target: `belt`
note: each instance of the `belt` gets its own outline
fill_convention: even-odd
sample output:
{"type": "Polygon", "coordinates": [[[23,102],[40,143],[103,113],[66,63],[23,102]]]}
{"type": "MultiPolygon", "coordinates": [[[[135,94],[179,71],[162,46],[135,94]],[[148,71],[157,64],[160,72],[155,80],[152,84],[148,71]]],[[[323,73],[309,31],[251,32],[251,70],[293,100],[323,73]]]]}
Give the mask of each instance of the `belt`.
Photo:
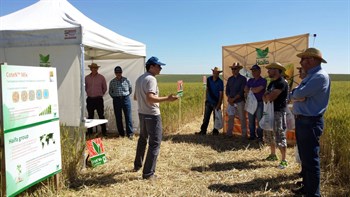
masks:
{"type": "Polygon", "coordinates": [[[295,119],[315,119],[320,118],[324,115],[310,116],[298,115],[294,115],[295,117],[295,119]]]}
{"type": "Polygon", "coordinates": [[[112,98],[117,98],[122,99],[128,97],[129,95],[125,96],[116,96],[112,98]]]}
{"type": "Polygon", "coordinates": [[[88,95],[88,99],[98,99],[102,98],[102,96],[90,97],[88,95]]]}

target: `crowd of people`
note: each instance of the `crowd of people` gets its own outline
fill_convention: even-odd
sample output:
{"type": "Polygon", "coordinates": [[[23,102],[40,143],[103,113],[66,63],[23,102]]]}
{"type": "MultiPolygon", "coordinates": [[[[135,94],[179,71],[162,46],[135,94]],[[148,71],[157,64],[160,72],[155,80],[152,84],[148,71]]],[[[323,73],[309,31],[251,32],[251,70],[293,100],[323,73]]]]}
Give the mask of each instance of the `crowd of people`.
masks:
{"type": "MultiPolygon", "coordinates": [[[[291,90],[285,77],[285,68],[280,62],[274,62],[266,66],[270,83],[261,76],[261,67],[255,64],[250,68],[253,77],[248,80],[239,73],[243,66],[238,62],[234,62],[230,68],[233,74],[228,79],[225,87],[220,75],[222,71],[219,67],[212,68],[212,76],[208,77],[206,83],[206,95],[204,116],[200,131],[194,134],[206,136],[211,114],[215,117],[214,110],[220,110],[222,105],[225,93],[227,100],[227,109],[228,121],[226,135],[232,138],[236,116],[240,120],[242,139],[257,140],[264,142],[270,146],[270,154],[265,160],[272,161],[277,161],[276,147],[280,150],[281,160],[277,167],[281,169],[288,167],[288,163],[286,159],[287,144],[286,131],[287,133],[286,110],[288,102],[293,102],[293,112],[295,119],[295,128],[296,140],[302,167],[301,173],[302,181],[298,188],[292,190],[296,194],[311,196],[320,196],[320,176],[319,139],[322,134],[324,124],[323,115],[327,109],[330,93],[330,80],[328,74],[321,68],[321,63],[327,63],[322,57],[321,52],[315,48],[309,48],[296,56],[300,58],[299,76],[302,81],[297,87],[291,90]],[[273,125],[271,130],[263,130],[259,124],[263,116],[264,107],[266,103],[273,103],[273,125]],[[256,108],[248,113],[248,129],[246,122],[246,97],[251,91],[256,99],[256,108]]],[[[163,64],[157,57],[150,57],[146,63],[146,72],[138,78],[135,85],[134,98],[137,102],[140,125],[140,135],[138,139],[134,164],[134,171],[138,171],[143,167],[142,175],[144,179],[156,179],[155,170],[162,139],[162,122],[160,114],[159,102],[174,101],[179,97],[172,95],[163,97],[159,95],[158,85],[155,76],[160,74],[163,64]],[[145,153],[148,142],[148,150],[145,158],[145,153]]],[[[109,94],[113,99],[113,105],[119,136],[126,136],[133,140],[133,131],[130,96],[132,92],[132,85],[129,80],[122,75],[122,69],[119,65],[114,70],[116,77],[109,82],[109,94]],[[121,114],[124,113],[126,127],[124,128],[121,114]]],[[[93,62],[90,66],[91,72],[85,79],[85,85],[87,96],[86,102],[89,119],[93,118],[94,110],[96,110],[100,119],[104,118],[103,96],[107,90],[105,78],[97,72],[99,66],[93,62]]],[[[219,129],[214,127],[212,131],[212,135],[219,135],[219,129]]],[[[102,124],[102,134],[106,136],[106,125],[102,124]]],[[[89,128],[88,133],[93,132],[89,128]]]]}

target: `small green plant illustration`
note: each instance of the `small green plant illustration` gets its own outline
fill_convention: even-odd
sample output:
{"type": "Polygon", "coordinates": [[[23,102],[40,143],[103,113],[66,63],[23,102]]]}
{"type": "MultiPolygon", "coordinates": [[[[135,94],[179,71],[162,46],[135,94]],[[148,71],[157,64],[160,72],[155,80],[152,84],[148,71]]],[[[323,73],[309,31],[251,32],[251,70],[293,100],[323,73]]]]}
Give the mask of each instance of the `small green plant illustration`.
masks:
{"type": "Polygon", "coordinates": [[[16,183],[18,183],[24,180],[23,179],[22,177],[21,179],[22,168],[21,170],[21,165],[19,164],[17,165],[18,177],[16,179],[16,183]]]}
{"type": "Polygon", "coordinates": [[[45,56],[41,54],[39,54],[40,58],[40,67],[51,67],[49,59],[50,59],[50,55],[49,54],[45,56]]]}
{"type": "Polygon", "coordinates": [[[92,142],[93,146],[95,151],[96,151],[97,154],[100,154],[101,153],[101,149],[100,146],[93,141],[92,142]]]}
{"type": "Polygon", "coordinates": [[[257,54],[257,58],[267,58],[267,56],[269,52],[269,48],[267,46],[264,50],[257,48],[256,49],[257,54]]]}

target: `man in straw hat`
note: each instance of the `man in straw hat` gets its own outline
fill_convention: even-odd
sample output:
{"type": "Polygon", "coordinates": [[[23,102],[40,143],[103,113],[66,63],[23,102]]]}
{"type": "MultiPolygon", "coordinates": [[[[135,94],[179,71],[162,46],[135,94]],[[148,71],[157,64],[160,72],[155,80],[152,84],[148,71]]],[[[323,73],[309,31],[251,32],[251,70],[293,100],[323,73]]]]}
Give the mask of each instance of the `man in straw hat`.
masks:
{"type": "MultiPolygon", "coordinates": [[[[99,66],[95,63],[91,63],[93,64],[87,66],[91,69],[91,73],[85,77],[85,90],[87,94],[86,104],[87,106],[88,115],[88,119],[93,119],[94,117],[94,111],[97,110],[98,115],[100,119],[104,119],[104,102],[103,97],[107,89],[106,81],[103,75],[99,74],[98,71],[99,66]]],[[[103,135],[106,136],[106,124],[102,124],[101,126],[103,135]]],[[[88,128],[88,134],[92,134],[92,128],[88,128]]]]}
{"type": "Polygon", "coordinates": [[[298,194],[304,194],[307,196],[320,196],[320,162],[319,153],[320,147],[319,140],[324,128],[324,121],[323,117],[328,105],[330,93],[330,79],[327,73],[321,68],[321,63],[328,63],[323,58],[321,52],[315,48],[307,48],[304,52],[297,54],[297,57],[301,58],[300,63],[302,68],[306,73],[306,77],[302,80],[301,84],[292,91],[291,97],[294,102],[293,107],[293,111],[295,115],[295,126],[296,138],[300,157],[302,166],[303,186],[300,188],[292,191],[298,194]]]}
{"type": "MultiPolygon", "coordinates": [[[[217,67],[215,67],[212,71],[212,76],[209,77],[208,76],[206,86],[207,84],[206,93],[205,109],[203,121],[199,132],[194,133],[200,135],[206,135],[208,126],[210,119],[211,113],[213,113],[214,119],[215,121],[215,115],[214,110],[217,109],[221,109],[222,102],[223,96],[223,91],[224,87],[223,82],[219,77],[219,74],[223,71],[217,67]]],[[[219,131],[215,128],[211,131],[213,135],[218,135],[219,131]]]]}
{"type": "Polygon", "coordinates": [[[159,61],[158,57],[150,57],[146,63],[146,72],[137,79],[135,85],[135,90],[134,99],[137,100],[138,106],[138,111],[140,123],[140,134],[137,145],[136,154],[134,162],[134,171],[140,170],[144,162],[143,173],[142,177],[145,179],[152,180],[156,179],[155,171],[157,160],[159,154],[162,137],[162,123],[159,105],[160,102],[170,101],[174,101],[178,99],[178,97],[171,94],[165,97],[159,97],[159,92],[157,82],[155,76],[160,74],[163,65],[166,65],[159,61]],[[147,144],[148,140],[148,150],[147,155],[145,161],[144,161],[144,157],[147,144]]]}
{"type": "Polygon", "coordinates": [[[241,125],[242,137],[243,139],[247,138],[247,133],[246,116],[244,108],[245,104],[244,89],[246,85],[247,81],[245,77],[240,74],[239,71],[243,68],[238,62],[234,62],[232,66],[229,67],[232,71],[232,76],[228,78],[226,86],[226,95],[228,98],[228,118],[229,116],[228,123],[228,127],[227,134],[228,136],[232,136],[233,129],[234,125],[234,118],[235,116],[234,111],[236,111],[240,120],[241,125]],[[235,108],[238,110],[231,110],[231,108],[235,108]]]}
{"type": "Polygon", "coordinates": [[[274,124],[273,131],[264,131],[266,142],[270,144],[270,151],[271,149],[270,155],[265,159],[270,161],[274,161],[278,160],[276,153],[276,144],[281,152],[281,161],[277,168],[283,169],[286,168],[288,164],[286,160],[287,141],[286,138],[286,114],[285,109],[287,104],[288,88],[288,84],[282,75],[285,69],[279,62],[274,62],[265,67],[268,69],[268,75],[272,80],[269,84],[266,92],[263,97],[264,102],[273,102],[274,112],[274,124]]]}

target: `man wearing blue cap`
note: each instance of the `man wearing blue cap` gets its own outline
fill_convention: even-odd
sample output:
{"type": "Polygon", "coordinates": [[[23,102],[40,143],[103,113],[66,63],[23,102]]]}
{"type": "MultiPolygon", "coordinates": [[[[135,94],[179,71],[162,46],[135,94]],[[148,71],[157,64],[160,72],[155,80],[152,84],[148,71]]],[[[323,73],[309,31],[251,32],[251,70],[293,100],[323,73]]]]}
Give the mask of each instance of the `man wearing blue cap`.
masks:
{"type": "Polygon", "coordinates": [[[122,76],[122,69],[120,66],[116,66],[114,70],[115,74],[116,77],[110,81],[109,88],[109,94],[113,99],[113,105],[117,128],[119,133],[119,136],[123,137],[125,136],[125,132],[122,119],[122,113],[124,113],[125,122],[126,126],[126,133],[129,139],[133,140],[133,130],[132,121],[131,106],[131,102],[129,96],[132,92],[132,87],[130,82],[127,78],[122,76]]]}
{"type": "Polygon", "coordinates": [[[260,120],[261,120],[263,113],[263,102],[262,98],[265,92],[266,87],[267,85],[267,81],[266,79],[261,77],[261,68],[257,65],[253,65],[251,69],[250,69],[252,72],[253,78],[249,79],[245,87],[245,93],[247,93],[251,90],[253,92],[258,104],[257,103],[257,108],[254,114],[248,113],[249,126],[250,134],[249,140],[254,140],[256,137],[256,133],[258,138],[262,143],[263,139],[263,131],[259,125],[260,124],[258,124],[258,128],[256,128],[256,119],[258,123],[260,120]]]}
{"type": "Polygon", "coordinates": [[[178,97],[173,95],[172,94],[166,97],[159,97],[159,91],[157,83],[155,76],[160,74],[162,68],[161,66],[166,64],[159,61],[158,57],[150,57],[146,63],[146,72],[137,79],[135,86],[135,90],[134,99],[137,100],[138,105],[138,109],[140,124],[140,136],[138,140],[137,148],[136,153],[134,164],[134,171],[138,171],[142,166],[147,143],[147,139],[149,145],[147,155],[144,163],[143,172],[143,179],[156,179],[155,170],[161,142],[162,138],[162,124],[159,106],[159,102],[170,101],[174,101],[178,99],[178,97]]]}

